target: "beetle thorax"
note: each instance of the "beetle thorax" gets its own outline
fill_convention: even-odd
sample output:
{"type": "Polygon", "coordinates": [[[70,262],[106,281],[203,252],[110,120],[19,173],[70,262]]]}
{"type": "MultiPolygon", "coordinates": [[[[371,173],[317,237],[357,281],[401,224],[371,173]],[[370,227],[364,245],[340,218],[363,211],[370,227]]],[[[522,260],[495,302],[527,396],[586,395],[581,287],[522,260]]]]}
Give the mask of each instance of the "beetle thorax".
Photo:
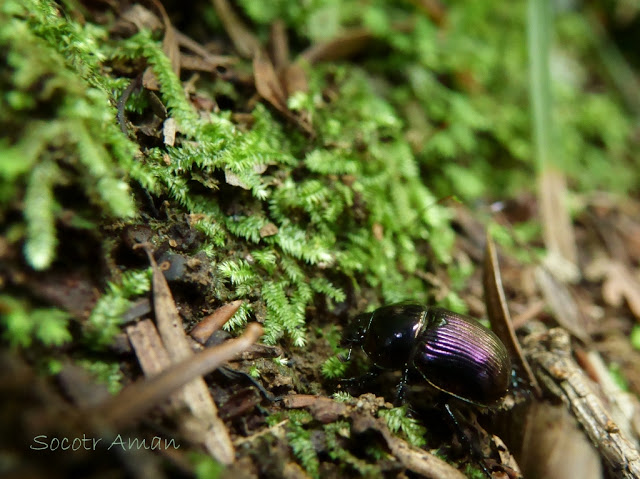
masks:
{"type": "Polygon", "coordinates": [[[384,307],[377,310],[371,315],[369,326],[362,348],[376,366],[385,369],[392,369],[396,370],[405,368],[409,362],[414,351],[417,339],[424,327],[425,317],[425,310],[416,304],[415,310],[403,305],[403,315],[398,315],[395,306],[384,307]]]}

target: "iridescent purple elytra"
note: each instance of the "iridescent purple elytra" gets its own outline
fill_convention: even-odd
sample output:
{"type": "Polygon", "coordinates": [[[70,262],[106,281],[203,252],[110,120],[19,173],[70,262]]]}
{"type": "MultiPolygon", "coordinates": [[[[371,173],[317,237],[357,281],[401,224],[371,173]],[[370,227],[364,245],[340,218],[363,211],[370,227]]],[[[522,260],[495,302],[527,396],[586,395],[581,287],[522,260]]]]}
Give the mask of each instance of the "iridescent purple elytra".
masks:
{"type": "Polygon", "coordinates": [[[433,308],[427,311],[423,331],[418,335],[416,348],[413,358],[413,365],[431,385],[445,392],[470,402],[484,404],[492,403],[504,396],[509,386],[511,375],[511,365],[508,353],[504,345],[496,335],[476,320],[470,317],[439,308],[433,308]]]}

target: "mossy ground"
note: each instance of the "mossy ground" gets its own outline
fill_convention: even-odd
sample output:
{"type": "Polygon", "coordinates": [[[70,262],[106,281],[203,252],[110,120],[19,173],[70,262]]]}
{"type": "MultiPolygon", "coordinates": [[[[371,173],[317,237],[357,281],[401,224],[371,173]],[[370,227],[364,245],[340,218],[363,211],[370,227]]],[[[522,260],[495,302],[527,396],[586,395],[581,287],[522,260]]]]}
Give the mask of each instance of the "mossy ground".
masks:
{"type": "MultiPolygon", "coordinates": [[[[331,378],[344,373],[338,355],[340,331],[354,313],[407,298],[465,311],[474,292],[473,248],[455,241],[467,233],[457,211],[471,209],[483,223],[489,222],[491,202],[513,200],[517,209],[535,194],[528,100],[525,2],[462,2],[438,11],[432,4],[346,1],[316,2],[238,2],[234,7],[264,46],[273,21],[282,19],[293,55],[363,27],[369,34],[367,48],[334,61],[301,64],[308,88],[288,98],[289,113],[311,119],[312,135],[255,93],[251,61],[238,56],[210,2],[164,2],[174,26],[216,53],[233,57],[234,62],[210,74],[183,68],[179,78],[161,45],[163,29],[140,29],[124,20],[129,4],[103,9],[73,1],[6,0],[0,8],[0,57],[6,66],[0,74],[0,210],[1,308],[4,342],[44,370],[57,374],[69,358],[101,373],[113,390],[136,374],[132,358],[118,349],[118,337],[135,301],[148,295],[151,283],[147,260],[131,247],[140,241],[153,244],[155,257],[172,265],[166,273],[184,322],[189,327],[217,307],[236,298],[246,301],[227,327],[235,333],[253,319],[265,324],[264,343],[281,347],[281,360],[262,359],[241,366],[277,393],[330,394],[331,378]],[[176,125],[175,141],[165,140],[168,119],[176,125]],[[142,77],[148,67],[157,87],[142,77]]],[[[591,35],[589,15],[567,10],[557,14],[553,85],[558,121],[559,162],[568,173],[578,217],[586,211],[580,195],[598,189],[637,196],[640,180],[634,111],[603,70],[602,40],[591,35]]],[[[291,415],[287,437],[295,456],[310,475],[398,473],[380,449],[349,453],[348,424],[319,425],[309,417],[291,415]]],[[[499,226],[497,235],[512,252],[514,239],[540,248],[540,228],[529,210],[512,230],[499,226]]],[[[257,412],[252,419],[228,418],[235,434],[250,434],[266,423],[257,412]]],[[[214,393],[223,404],[244,393],[221,380],[214,393]]],[[[265,439],[265,449],[289,453],[265,439]]]]}

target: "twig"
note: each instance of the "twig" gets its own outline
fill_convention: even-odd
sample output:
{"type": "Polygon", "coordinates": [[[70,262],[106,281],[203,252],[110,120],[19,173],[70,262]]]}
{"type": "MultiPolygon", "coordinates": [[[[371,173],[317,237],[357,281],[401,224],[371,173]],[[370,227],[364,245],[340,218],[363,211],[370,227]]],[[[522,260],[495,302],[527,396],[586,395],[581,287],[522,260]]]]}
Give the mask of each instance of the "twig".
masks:
{"type": "Polygon", "coordinates": [[[543,333],[533,333],[523,339],[523,343],[526,354],[540,383],[545,386],[550,393],[562,400],[571,411],[593,444],[600,452],[605,462],[617,477],[632,478],[640,478],[640,455],[636,447],[625,435],[613,420],[599,398],[585,374],[571,356],[570,337],[568,332],[560,328],[555,328],[543,333]]]}
{"type": "Polygon", "coordinates": [[[261,335],[263,331],[262,327],[257,323],[252,323],[247,326],[245,333],[239,337],[227,341],[221,345],[204,350],[172,366],[153,378],[136,382],[126,388],[120,393],[96,408],[95,413],[97,417],[102,417],[104,423],[116,426],[126,424],[134,418],[139,416],[160,401],[164,399],[172,392],[196,378],[207,374],[216,369],[239,353],[251,346],[261,335]]]}
{"type": "Polygon", "coordinates": [[[209,338],[213,333],[221,328],[223,324],[227,322],[235,313],[239,309],[243,302],[242,300],[237,300],[224,305],[217,309],[211,314],[201,320],[190,332],[190,336],[201,344],[205,344],[209,338]]]}

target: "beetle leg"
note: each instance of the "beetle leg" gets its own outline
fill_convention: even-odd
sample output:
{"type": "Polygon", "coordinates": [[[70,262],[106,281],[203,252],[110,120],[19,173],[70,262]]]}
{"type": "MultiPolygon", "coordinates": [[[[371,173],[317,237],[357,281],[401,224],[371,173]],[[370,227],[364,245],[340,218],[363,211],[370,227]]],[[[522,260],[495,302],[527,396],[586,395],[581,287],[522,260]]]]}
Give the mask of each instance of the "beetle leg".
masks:
{"type": "Polygon", "coordinates": [[[353,351],[353,347],[352,347],[350,348],[349,348],[345,361],[346,362],[350,361],[351,360],[351,356],[353,351]]]}
{"type": "Polygon", "coordinates": [[[378,368],[374,368],[366,373],[360,376],[350,378],[340,379],[337,384],[347,387],[361,387],[367,383],[374,379],[382,372],[378,368]]]}
{"type": "Polygon", "coordinates": [[[404,405],[405,401],[406,390],[406,386],[408,379],[410,369],[408,365],[406,365],[403,371],[402,377],[399,383],[396,390],[396,395],[394,403],[395,406],[399,406],[404,405]]]}
{"type": "Polygon", "coordinates": [[[227,366],[222,366],[217,370],[223,375],[229,379],[233,380],[237,380],[241,378],[249,382],[262,394],[264,398],[271,402],[277,402],[282,400],[283,396],[275,396],[265,389],[263,385],[254,378],[247,373],[233,369],[227,366]]]}
{"type": "Polygon", "coordinates": [[[484,456],[475,449],[465,429],[462,425],[462,422],[465,421],[464,417],[458,418],[455,411],[451,408],[450,404],[447,402],[444,407],[457,433],[460,440],[468,447],[470,456],[475,459],[476,463],[478,464],[489,479],[494,479],[492,474],[484,462],[484,456]]]}

